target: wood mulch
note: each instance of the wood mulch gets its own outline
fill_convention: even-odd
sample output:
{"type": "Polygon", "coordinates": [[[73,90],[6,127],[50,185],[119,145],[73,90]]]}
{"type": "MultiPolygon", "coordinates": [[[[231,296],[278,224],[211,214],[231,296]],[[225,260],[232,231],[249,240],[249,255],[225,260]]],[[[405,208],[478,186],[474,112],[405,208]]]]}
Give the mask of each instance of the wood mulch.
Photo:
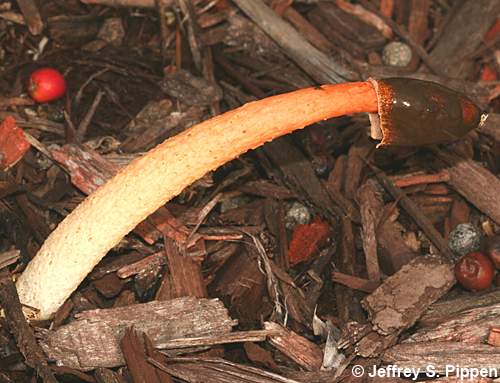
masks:
{"type": "Polygon", "coordinates": [[[334,0],[330,1],[302,0],[5,0],[0,2],[0,307],[0,382],[90,382],[95,383],[218,382],[355,382],[375,382],[420,379],[435,382],[454,382],[471,376],[472,382],[492,382],[500,376],[500,273],[489,290],[470,292],[456,284],[448,238],[459,223],[471,223],[480,231],[482,247],[500,235],[500,5],[499,0],[334,0]],[[320,84],[364,80],[368,78],[410,77],[437,82],[465,94],[490,115],[483,126],[456,142],[420,148],[381,148],[368,136],[369,116],[359,114],[327,120],[268,143],[205,175],[137,226],[94,269],[50,321],[26,322],[14,283],[53,229],[87,196],[142,153],[197,123],[257,99],[320,84]],[[28,97],[26,84],[32,70],[47,66],[59,69],[67,79],[67,95],[53,103],[37,104],[28,97]]]}

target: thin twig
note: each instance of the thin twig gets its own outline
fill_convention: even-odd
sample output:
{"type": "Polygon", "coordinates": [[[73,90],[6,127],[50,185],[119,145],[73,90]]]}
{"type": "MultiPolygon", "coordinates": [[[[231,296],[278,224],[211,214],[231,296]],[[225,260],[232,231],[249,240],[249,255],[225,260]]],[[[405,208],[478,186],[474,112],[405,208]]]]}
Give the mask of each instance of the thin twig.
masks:
{"type": "Polygon", "coordinates": [[[75,106],[79,104],[83,95],[83,93],[86,88],[94,79],[107,72],[111,69],[108,68],[104,68],[100,70],[89,76],[89,77],[81,86],[77,92],[74,98],[74,104],[75,106]]]}
{"type": "Polygon", "coordinates": [[[76,142],[82,142],[86,134],[92,120],[97,109],[102,100],[102,96],[106,93],[99,89],[96,95],[92,104],[80,123],[80,124],[76,130],[76,142]]]}
{"type": "Polygon", "coordinates": [[[202,70],[201,46],[198,35],[199,35],[199,28],[196,19],[194,8],[191,1],[183,0],[176,0],[176,2],[185,16],[187,27],[187,37],[194,63],[197,69],[200,71],[202,70]]]}
{"type": "Polygon", "coordinates": [[[167,49],[170,42],[169,38],[170,34],[169,29],[167,24],[166,13],[167,6],[165,0],[155,0],[155,3],[159,19],[161,36],[161,43],[162,65],[163,67],[167,65],[168,56],[167,49]]]}
{"type": "Polygon", "coordinates": [[[105,93],[104,91],[100,90],[97,93],[91,106],[80,123],[76,131],[76,142],[82,142],[87,132],[90,125],[92,119],[105,93]]]}

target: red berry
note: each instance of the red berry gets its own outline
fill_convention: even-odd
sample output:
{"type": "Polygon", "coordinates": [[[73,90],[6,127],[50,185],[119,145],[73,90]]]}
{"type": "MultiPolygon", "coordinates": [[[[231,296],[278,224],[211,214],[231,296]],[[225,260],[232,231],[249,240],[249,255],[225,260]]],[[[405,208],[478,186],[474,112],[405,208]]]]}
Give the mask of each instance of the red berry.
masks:
{"type": "Polygon", "coordinates": [[[40,103],[53,101],[63,96],[66,90],[66,83],[64,77],[58,70],[49,67],[36,70],[32,73],[29,80],[28,91],[32,99],[40,103]]]}
{"type": "Polygon", "coordinates": [[[455,266],[455,275],[459,283],[465,288],[474,291],[478,291],[486,289],[491,286],[494,276],[494,267],[492,261],[484,254],[477,252],[473,252],[466,255],[459,260],[455,266]]]}

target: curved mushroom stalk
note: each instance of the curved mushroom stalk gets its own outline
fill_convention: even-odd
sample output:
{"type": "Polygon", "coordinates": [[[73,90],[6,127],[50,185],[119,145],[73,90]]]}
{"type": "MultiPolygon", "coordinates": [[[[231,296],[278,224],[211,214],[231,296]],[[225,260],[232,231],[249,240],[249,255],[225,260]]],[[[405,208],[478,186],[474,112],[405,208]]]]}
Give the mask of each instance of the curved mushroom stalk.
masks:
{"type": "MultiPolygon", "coordinates": [[[[380,102],[375,89],[371,82],[355,82],[304,89],[256,101],[196,125],[180,134],[169,139],[131,163],[85,200],[69,215],[63,220],[47,239],[37,254],[17,281],[17,288],[22,303],[37,310],[28,315],[32,318],[43,319],[51,317],[107,252],[139,223],[156,210],[202,176],[244,153],[278,137],[316,122],[341,115],[363,112],[376,113],[380,102]]],[[[390,144],[398,144],[392,140],[390,144]]]]}

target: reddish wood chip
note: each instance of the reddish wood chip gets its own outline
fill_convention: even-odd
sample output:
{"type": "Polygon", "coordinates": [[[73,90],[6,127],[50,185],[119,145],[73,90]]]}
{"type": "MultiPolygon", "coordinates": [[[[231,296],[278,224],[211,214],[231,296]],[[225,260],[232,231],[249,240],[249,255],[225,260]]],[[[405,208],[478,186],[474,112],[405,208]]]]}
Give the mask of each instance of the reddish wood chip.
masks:
{"type": "Polygon", "coordinates": [[[494,66],[490,64],[487,63],[482,66],[481,70],[480,77],[482,81],[493,81],[497,80],[497,72],[494,66]]]}
{"type": "Polygon", "coordinates": [[[489,334],[487,343],[491,344],[490,345],[499,347],[500,345],[500,327],[494,327],[490,329],[490,333],[489,334]]]}
{"type": "Polygon", "coordinates": [[[325,243],[330,234],[331,230],[327,222],[320,219],[320,217],[316,217],[310,224],[302,225],[297,225],[294,230],[290,244],[288,255],[289,261],[292,266],[307,260],[317,251],[319,247],[325,243]]]}
{"type": "Polygon", "coordinates": [[[246,342],[243,344],[246,355],[253,362],[267,367],[273,370],[277,370],[278,367],[274,360],[271,352],[256,344],[252,342],[246,342]]]}
{"type": "Polygon", "coordinates": [[[14,118],[10,116],[7,116],[0,125],[0,166],[2,170],[5,170],[12,166],[20,160],[29,149],[30,145],[26,138],[22,129],[18,127],[14,118]]]}
{"type": "Polygon", "coordinates": [[[495,24],[491,27],[482,40],[486,43],[490,42],[491,43],[496,39],[499,34],[500,36],[500,19],[497,18],[497,20],[495,24]]]}
{"type": "Polygon", "coordinates": [[[139,383],[144,383],[148,382],[153,383],[161,383],[161,380],[157,373],[157,369],[147,361],[148,356],[144,346],[140,339],[140,335],[132,328],[127,328],[123,337],[121,340],[120,344],[122,352],[133,381],[139,383]]]}

